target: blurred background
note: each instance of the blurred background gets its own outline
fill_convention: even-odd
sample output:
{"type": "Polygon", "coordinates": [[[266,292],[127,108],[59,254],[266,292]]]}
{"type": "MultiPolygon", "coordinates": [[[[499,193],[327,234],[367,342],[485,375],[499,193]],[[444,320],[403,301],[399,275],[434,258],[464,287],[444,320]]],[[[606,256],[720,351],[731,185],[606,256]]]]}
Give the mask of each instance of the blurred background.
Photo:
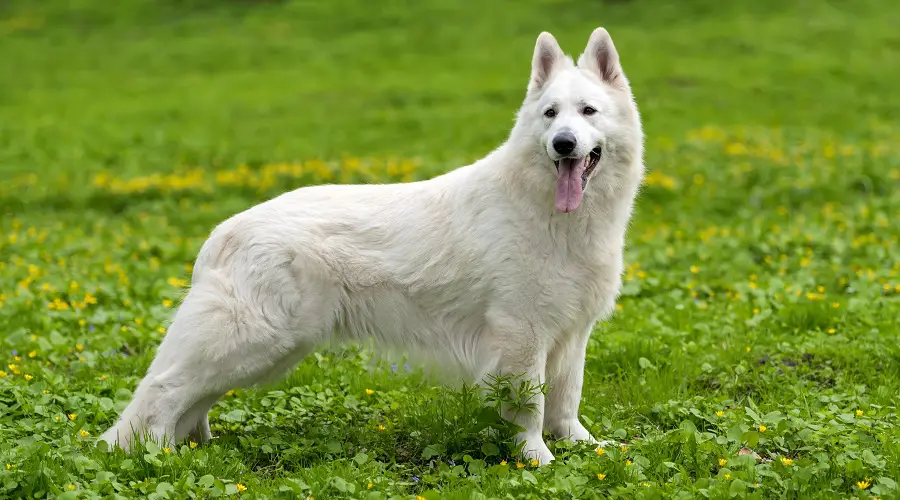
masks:
{"type": "Polygon", "coordinates": [[[608,488],[631,498],[638,489],[658,498],[738,495],[863,497],[895,495],[900,474],[900,435],[895,408],[900,386],[900,223],[900,28],[898,0],[509,0],[400,2],[347,0],[0,0],[0,359],[0,497],[23,498],[64,492],[74,499],[83,489],[136,496],[170,491],[173,481],[200,495],[242,491],[329,498],[354,488],[408,495],[433,487],[472,500],[476,490],[502,497],[550,499],[549,484],[585,497],[608,488]],[[623,292],[613,319],[598,326],[589,346],[582,413],[593,434],[630,444],[605,456],[575,451],[568,472],[513,469],[508,447],[485,434],[478,407],[457,392],[435,388],[395,366],[371,373],[366,352],[312,355],[274,389],[237,391],[214,407],[210,419],[218,444],[140,459],[108,458],[88,445],[115,419],[150,360],[188,281],[197,252],[215,223],[289,189],[329,182],[401,182],[429,178],[482,157],[506,138],[525,92],[536,36],[550,30],[566,52],[577,57],[598,25],[611,32],[642,113],[646,134],[647,177],[628,236],[623,292]],[[470,453],[472,477],[438,470],[433,460],[462,460],[470,453]],[[766,459],[760,463],[735,454],[745,445],[766,459]],[[479,474],[485,463],[505,471],[507,457],[511,473],[479,474]]]}
{"type": "Polygon", "coordinates": [[[242,163],[389,156],[456,162],[479,157],[503,140],[524,93],[534,41],[539,31],[552,31],[568,54],[580,54],[592,29],[601,25],[610,29],[644,115],[651,165],[659,153],[653,145],[707,125],[816,128],[845,134],[897,119],[900,96],[893,88],[900,75],[898,13],[895,3],[881,0],[845,2],[763,0],[750,2],[625,0],[595,1],[544,0],[529,2],[488,0],[476,5],[454,1],[401,2],[238,0],[157,0],[40,2],[9,0],[0,3],[0,163],[3,173],[65,174],[78,178],[111,167],[120,173],[169,172],[184,166],[233,167],[242,163]]]}

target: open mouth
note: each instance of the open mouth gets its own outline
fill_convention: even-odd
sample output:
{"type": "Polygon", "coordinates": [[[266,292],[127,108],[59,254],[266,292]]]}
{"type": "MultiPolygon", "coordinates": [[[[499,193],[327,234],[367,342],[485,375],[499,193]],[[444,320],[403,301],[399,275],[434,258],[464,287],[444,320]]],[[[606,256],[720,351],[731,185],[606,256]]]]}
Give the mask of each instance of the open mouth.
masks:
{"type": "MultiPolygon", "coordinates": [[[[602,150],[599,145],[590,151],[586,159],[586,164],[583,172],[581,176],[582,186],[582,191],[586,186],[587,180],[598,164],[601,156],[602,150]]],[[[554,163],[559,173],[560,160],[556,160],[554,163]]],[[[561,160],[570,160],[570,158],[564,158],[561,160]]]]}
{"type": "Polygon", "coordinates": [[[566,157],[554,162],[558,172],[556,199],[556,208],[565,213],[573,211],[580,205],[583,193],[589,177],[598,164],[602,153],[602,149],[598,146],[591,150],[587,157],[581,158],[566,157]]]}

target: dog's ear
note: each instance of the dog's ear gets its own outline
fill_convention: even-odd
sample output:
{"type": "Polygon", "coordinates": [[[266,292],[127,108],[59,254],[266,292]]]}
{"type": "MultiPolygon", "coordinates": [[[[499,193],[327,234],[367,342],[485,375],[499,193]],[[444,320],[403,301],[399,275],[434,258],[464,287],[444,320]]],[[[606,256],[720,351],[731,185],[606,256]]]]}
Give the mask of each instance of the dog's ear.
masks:
{"type": "Polygon", "coordinates": [[[554,37],[549,32],[543,32],[538,36],[535,48],[532,63],[532,71],[528,89],[529,93],[538,92],[544,88],[549,81],[556,66],[565,57],[559,45],[554,37]]]}
{"type": "Polygon", "coordinates": [[[590,37],[585,51],[578,60],[578,67],[584,69],[592,71],[604,81],[612,85],[624,86],[623,72],[620,65],[618,53],[607,30],[601,27],[594,30],[590,37]]]}

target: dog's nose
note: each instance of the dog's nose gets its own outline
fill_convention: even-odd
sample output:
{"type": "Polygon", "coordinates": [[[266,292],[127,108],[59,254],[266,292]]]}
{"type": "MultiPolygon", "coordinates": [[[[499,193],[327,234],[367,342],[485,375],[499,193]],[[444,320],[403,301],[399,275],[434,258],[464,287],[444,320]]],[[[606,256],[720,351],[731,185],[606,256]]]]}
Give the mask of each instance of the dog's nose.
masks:
{"type": "Polygon", "coordinates": [[[554,137],[552,143],[554,150],[561,155],[567,155],[574,151],[576,144],[576,139],[573,133],[569,132],[562,132],[554,137]]]}

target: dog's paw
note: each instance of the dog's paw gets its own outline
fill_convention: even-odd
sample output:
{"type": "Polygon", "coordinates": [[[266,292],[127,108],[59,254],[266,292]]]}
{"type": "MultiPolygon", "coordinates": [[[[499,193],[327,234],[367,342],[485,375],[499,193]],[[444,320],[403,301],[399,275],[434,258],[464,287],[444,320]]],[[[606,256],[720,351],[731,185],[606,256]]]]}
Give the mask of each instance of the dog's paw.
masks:
{"type": "Polygon", "coordinates": [[[542,439],[537,438],[526,440],[523,450],[523,455],[527,461],[531,462],[536,460],[539,466],[547,465],[554,460],[554,456],[542,439]]]}
{"type": "Polygon", "coordinates": [[[572,419],[557,423],[556,425],[553,425],[550,431],[555,437],[562,439],[569,439],[576,442],[586,442],[589,444],[599,444],[599,441],[595,439],[585,427],[576,419],[572,419]]]}

